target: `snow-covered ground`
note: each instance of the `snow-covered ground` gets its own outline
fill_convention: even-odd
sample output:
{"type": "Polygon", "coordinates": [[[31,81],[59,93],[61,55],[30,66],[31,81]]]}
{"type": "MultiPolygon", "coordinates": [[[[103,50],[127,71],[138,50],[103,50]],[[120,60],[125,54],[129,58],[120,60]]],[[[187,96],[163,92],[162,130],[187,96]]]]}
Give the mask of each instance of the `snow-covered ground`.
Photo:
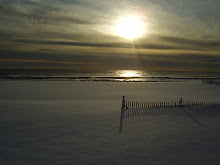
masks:
{"type": "Polygon", "coordinates": [[[137,117],[132,119],[124,120],[123,131],[120,135],[119,130],[121,99],[124,94],[128,100],[153,101],[175,101],[183,97],[184,100],[193,101],[220,101],[220,85],[206,84],[199,81],[144,83],[88,82],[54,81],[0,81],[0,160],[1,164],[75,164],[79,165],[96,164],[117,164],[121,165],[136,164],[140,165],[153,164],[220,164],[220,115],[196,116],[196,119],[204,125],[201,127],[190,118],[179,116],[153,116],[137,117]]]}

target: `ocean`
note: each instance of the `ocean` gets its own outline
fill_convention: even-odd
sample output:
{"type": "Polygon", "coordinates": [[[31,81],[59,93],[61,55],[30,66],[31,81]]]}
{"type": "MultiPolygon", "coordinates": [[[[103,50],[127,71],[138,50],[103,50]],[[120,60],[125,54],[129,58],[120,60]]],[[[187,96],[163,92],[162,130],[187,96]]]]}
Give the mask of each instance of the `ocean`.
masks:
{"type": "Polygon", "coordinates": [[[21,70],[0,70],[0,79],[15,79],[20,80],[24,79],[29,80],[27,79],[38,80],[60,80],[69,81],[67,80],[74,81],[99,81],[122,82],[159,82],[176,81],[191,80],[195,80],[220,79],[220,72],[186,72],[182,71],[182,72],[177,71],[161,72],[152,72],[141,70],[120,70],[98,71],[85,71],[63,70],[43,70],[39,69],[33,70],[23,70],[19,69],[21,70]]]}

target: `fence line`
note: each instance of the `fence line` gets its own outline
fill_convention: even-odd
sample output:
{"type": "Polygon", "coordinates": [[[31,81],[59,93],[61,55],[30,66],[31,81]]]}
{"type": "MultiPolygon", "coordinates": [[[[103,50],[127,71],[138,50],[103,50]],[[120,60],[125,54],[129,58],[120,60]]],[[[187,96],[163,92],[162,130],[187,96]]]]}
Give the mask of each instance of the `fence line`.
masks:
{"type": "Polygon", "coordinates": [[[149,102],[135,101],[125,100],[125,98],[123,95],[122,104],[122,108],[124,111],[128,109],[138,109],[155,108],[172,107],[182,107],[199,106],[212,106],[219,105],[220,103],[218,102],[201,102],[183,101],[184,100],[180,101],[164,102],[149,102]]]}
{"type": "Polygon", "coordinates": [[[203,125],[192,116],[200,113],[204,113],[207,114],[207,112],[214,113],[212,114],[218,113],[215,115],[219,116],[220,114],[220,108],[218,108],[214,110],[212,109],[207,111],[207,109],[202,109],[201,108],[209,106],[216,107],[216,106],[220,107],[220,102],[201,102],[185,101],[181,97],[179,101],[153,102],[133,101],[129,100],[125,100],[125,96],[123,96],[122,101],[121,111],[120,122],[120,132],[122,132],[123,124],[123,120],[126,119],[137,117],[148,116],[160,116],[164,115],[175,116],[180,116],[189,117],[195,121],[195,122],[201,126],[203,125]],[[192,108],[195,107],[200,107],[200,109],[188,112],[186,109],[188,108],[192,108]]]}

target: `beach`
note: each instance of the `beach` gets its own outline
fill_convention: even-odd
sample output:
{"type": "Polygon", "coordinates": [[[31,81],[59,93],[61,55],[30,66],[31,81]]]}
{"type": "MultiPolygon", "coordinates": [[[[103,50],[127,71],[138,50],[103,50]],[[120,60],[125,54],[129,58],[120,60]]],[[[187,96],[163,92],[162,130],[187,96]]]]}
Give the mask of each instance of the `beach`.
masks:
{"type": "MultiPolygon", "coordinates": [[[[148,116],[140,117],[124,120],[123,127],[123,132],[119,134],[119,129],[122,95],[131,100],[151,102],[172,101],[178,101],[181,97],[185,100],[192,101],[220,101],[220,85],[202,83],[200,80],[190,80],[178,82],[100,82],[78,81],[44,81],[22,80],[0,80],[0,129],[1,133],[0,140],[0,161],[4,164],[93,164],[167,164],[220,164],[220,113],[213,115],[210,112],[208,116],[196,116],[196,119],[204,125],[202,127],[195,123],[191,118],[180,116],[148,116]]],[[[211,111],[213,107],[206,107],[211,111]]],[[[219,105],[214,109],[219,109],[219,105]]]]}
{"type": "Polygon", "coordinates": [[[220,18],[220,0],[194,0],[188,1],[180,0],[176,1],[172,0],[114,0],[108,1],[94,0],[0,0],[0,119],[0,165],[192,165],[220,165],[220,18]]]}

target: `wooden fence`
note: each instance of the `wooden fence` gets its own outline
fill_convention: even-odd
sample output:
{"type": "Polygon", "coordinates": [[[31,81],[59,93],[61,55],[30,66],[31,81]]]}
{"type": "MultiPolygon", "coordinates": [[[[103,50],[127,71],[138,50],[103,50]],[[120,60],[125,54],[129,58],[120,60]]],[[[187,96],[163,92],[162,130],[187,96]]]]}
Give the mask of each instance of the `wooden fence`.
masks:
{"type": "Polygon", "coordinates": [[[141,109],[154,108],[171,107],[184,107],[201,106],[212,106],[219,105],[220,103],[218,102],[199,102],[185,101],[181,98],[179,101],[163,102],[149,102],[135,101],[125,100],[125,96],[123,96],[122,103],[122,110],[126,111],[128,109],[141,109]]]}
{"type": "Polygon", "coordinates": [[[125,100],[125,96],[123,96],[122,101],[121,111],[120,122],[120,132],[122,132],[123,121],[124,119],[128,119],[136,117],[151,116],[160,116],[164,115],[175,116],[183,116],[192,118],[195,122],[201,126],[203,125],[193,117],[195,116],[200,115],[211,115],[209,114],[220,116],[220,103],[218,102],[202,102],[184,101],[181,97],[179,101],[161,102],[151,102],[135,101],[125,100]],[[211,109],[206,107],[216,107],[218,108],[211,109]],[[195,107],[200,107],[198,108],[195,107]]]}

